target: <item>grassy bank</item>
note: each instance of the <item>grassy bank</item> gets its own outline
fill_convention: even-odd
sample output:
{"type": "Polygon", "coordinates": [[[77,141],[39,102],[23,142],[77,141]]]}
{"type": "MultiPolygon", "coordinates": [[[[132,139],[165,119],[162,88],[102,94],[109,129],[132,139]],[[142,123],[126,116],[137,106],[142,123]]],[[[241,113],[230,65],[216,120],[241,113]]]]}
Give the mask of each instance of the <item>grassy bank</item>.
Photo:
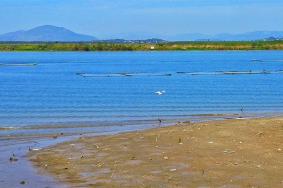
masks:
{"type": "Polygon", "coordinates": [[[126,44],[104,43],[0,43],[0,51],[150,51],[154,50],[159,51],[182,50],[244,50],[283,50],[283,41],[256,41],[252,42],[174,42],[155,44],[126,44]]]}
{"type": "Polygon", "coordinates": [[[162,187],[166,188],[176,187],[180,188],[197,187],[283,187],[283,181],[283,144],[283,118],[264,118],[263,119],[215,121],[204,123],[182,123],[177,126],[109,136],[82,138],[76,141],[60,144],[53,147],[30,153],[31,161],[44,172],[48,172],[61,181],[72,187],[110,187],[162,187]]]}

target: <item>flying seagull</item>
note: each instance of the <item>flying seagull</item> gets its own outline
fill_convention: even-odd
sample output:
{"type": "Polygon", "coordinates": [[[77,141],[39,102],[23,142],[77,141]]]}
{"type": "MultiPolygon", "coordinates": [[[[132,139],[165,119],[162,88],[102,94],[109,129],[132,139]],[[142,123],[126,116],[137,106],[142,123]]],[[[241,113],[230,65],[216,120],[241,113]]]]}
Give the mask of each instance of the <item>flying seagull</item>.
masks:
{"type": "Polygon", "coordinates": [[[159,95],[163,95],[167,92],[163,90],[164,91],[156,91],[155,94],[161,96],[159,95]]]}

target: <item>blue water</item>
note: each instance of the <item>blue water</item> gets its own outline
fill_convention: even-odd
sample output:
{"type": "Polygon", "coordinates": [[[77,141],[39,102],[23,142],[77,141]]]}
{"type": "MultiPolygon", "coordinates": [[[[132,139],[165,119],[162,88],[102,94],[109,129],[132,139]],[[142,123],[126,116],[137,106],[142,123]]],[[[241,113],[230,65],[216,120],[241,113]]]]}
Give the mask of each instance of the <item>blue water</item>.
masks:
{"type": "Polygon", "coordinates": [[[0,53],[0,127],[23,127],[19,129],[10,131],[1,131],[0,135],[11,134],[38,134],[44,130],[49,133],[58,132],[58,124],[61,131],[75,133],[96,131],[99,126],[101,132],[125,126],[134,129],[142,125],[153,125],[157,123],[159,118],[166,122],[192,119],[205,114],[279,114],[283,112],[283,72],[283,51],[196,51],[194,52],[99,52],[95,53],[89,52],[61,52],[39,53],[33,52],[17,53],[0,53]],[[261,72],[265,70],[271,74],[224,74],[220,71],[242,71],[261,72]],[[159,96],[153,92],[166,90],[165,95],[159,96]],[[126,73],[131,75],[127,76],[119,73],[126,73]],[[28,66],[35,63],[35,66],[28,66]],[[53,125],[57,129],[52,129],[53,125]]]}

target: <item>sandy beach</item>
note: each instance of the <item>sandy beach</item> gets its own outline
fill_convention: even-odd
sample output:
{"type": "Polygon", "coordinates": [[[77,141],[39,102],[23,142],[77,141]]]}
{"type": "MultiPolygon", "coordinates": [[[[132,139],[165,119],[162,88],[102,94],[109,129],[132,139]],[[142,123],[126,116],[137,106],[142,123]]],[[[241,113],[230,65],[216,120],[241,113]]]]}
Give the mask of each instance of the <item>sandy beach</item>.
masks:
{"type": "Polygon", "coordinates": [[[70,187],[230,187],[283,187],[283,118],[278,116],[273,118],[245,119],[213,121],[198,123],[181,123],[175,126],[159,128],[143,131],[96,137],[82,137],[77,140],[60,144],[38,151],[29,152],[29,158],[38,169],[40,173],[52,175],[59,181],[66,184],[70,187]]]}

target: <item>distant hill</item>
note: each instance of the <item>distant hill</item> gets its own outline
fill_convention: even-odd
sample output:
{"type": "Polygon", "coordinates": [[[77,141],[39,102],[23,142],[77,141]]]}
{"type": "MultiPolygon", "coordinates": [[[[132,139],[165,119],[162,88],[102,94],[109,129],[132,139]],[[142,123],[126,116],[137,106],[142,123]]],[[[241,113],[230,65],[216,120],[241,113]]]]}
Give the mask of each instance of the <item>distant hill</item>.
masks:
{"type": "Polygon", "coordinates": [[[259,40],[263,40],[267,38],[283,38],[283,32],[281,31],[254,31],[256,32],[252,32],[240,34],[220,34],[213,37],[212,39],[219,40],[227,40],[244,41],[259,40]]]}
{"type": "Polygon", "coordinates": [[[18,31],[4,34],[0,35],[0,42],[87,42],[94,41],[98,42],[115,43],[141,43],[139,44],[148,43],[163,43],[167,41],[244,41],[267,40],[276,40],[283,39],[283,31],[258,31],[239,34],[230,34],[226,33],[214,35],[203,34],[199,33],[188,33],[173,35],[162,35],[146,33],[134,33],[132,34],[128,33],[124,34],[114,35],[107,40],[99,40],[92,36],[80,34],[74,32],[63,27],[58,27],[50,25],[44,25],[25,31],[18,31]],[[119,39],[114,39],[118,37],[119,39]]]}
{"type": "Polygon", "coordinates": [[[112,41],[111,38],[120,38],[124,40],[131,41],[141,41],[152,38],[156,38],[163,39],[167,41],[249,41],[262,40],[269,39],[269,40],[273,39],[277,40],[283,38],[283,31],[257,31],[253,32],[249,32],[245,33],[233,34],[225,33],[212,35],[199,33],[182,33],[174,35],[165,34],[147,33],[139,33],[141,32],[133,33],[124,33],[116,34],[111,36],[107,36],[108,40],[106,41],[112,41]]]}
{"type": "Polygon", "coordinates": [[[251,32],[239,34],[230,34],[226,33],[214,35],[210,35],[197,33],[189,34],[179,34],[179,35],[163,37],[164,38],[168,40],[175,41],[205,41],[209,40],[214,41],[247,41],[262,40],[274,38],[275,39],[282,39],[283,37],[283,31],[254,31],[256,32],[251,32]]]}
{"type": "Polygon", "coordinates": [[[18,31],[4,34],[0,35],[0,41],[8,41],[12,42],[15,41],[22,42],[20,41],[29,42],[35,42],[33,41],[42,42],[56,42],[54,41],[63,42],[80,42],[91,41],[96,40],[96,38],[92,36],[80,34],[74,32],[62,27],[58,27],[50,25],[43,25],[45,26],[41,26],[25,31],[18,31]]]}

